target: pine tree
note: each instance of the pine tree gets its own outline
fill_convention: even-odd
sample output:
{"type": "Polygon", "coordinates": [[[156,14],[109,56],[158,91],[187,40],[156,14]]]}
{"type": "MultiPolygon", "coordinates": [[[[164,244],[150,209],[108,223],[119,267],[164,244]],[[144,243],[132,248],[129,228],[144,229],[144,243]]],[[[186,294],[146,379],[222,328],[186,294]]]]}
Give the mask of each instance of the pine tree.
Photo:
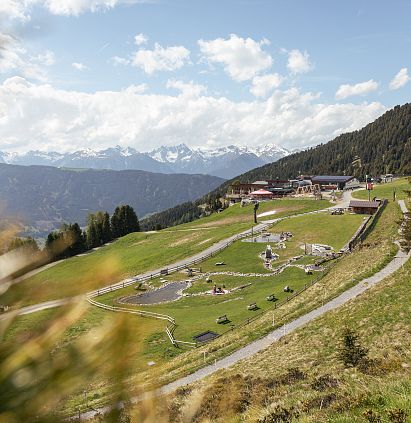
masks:
{"type": "Polygon", "coordinates": [[[112,232],[111,228],[110,217],[108,213],[106,212],[105,212],[103,217],[102,228],[102,239],[103,243],[106,243],[112,240],[112,232]]]}
{"type": "Polygon", "coordinates": [[[61,250],[61,237],[58,231],[52,231],[52,232],[48,234],[45,245],[45,250],[50,260],[52,261],[56,260],[60,258],[61,250]]]}
{"type": "Polygon", "coordinates": [[[99,244],[98,234],[97,227],[96,218],[94,214],[89,214],[88,218],[88,222],[86,230],[86,241],[87,249],[91,249],[97,247],[99,244]]]}
{"type": "Polygon", "coordinates": [[[117,206],[111,218],[111,224],[112,234],[113,238],[117,238],[121,236],[121,232],[120,215],[120,208],[121,207],[117,206]]]}
{"type": "Polygon", "coordinates": [[[18,250],[22,251],[25,255],[30,256],[37,254],[40,250],[38,245],[34,238],[30,237],[26,237],[28,238],[14,238],[10,243],[8,246],[7,251],[18,250]]]}
{"type": "Polygon", "coordinates": [[[138,218],[132,207],[128,205],[122,205],[117,207],[116,208],[111,219],[111,225],[113,237],[118,238],[126,235],[130,233],[139,231],[140,227],[138,218]]]}
{"type": "Polygon", "coordinates": [[[68,230],[70,234],[71,239],[71,243],[69,247],[69,251],[68,252],[69,256],[73,256],[81,253],[85,251],[86,250],[85,239],[84,239],[82,231],[78,223],[75,223],[71,225],[70,224],[68,230]]]}
{"type": "Polygon", "coordinates": [[[345,328],[343,334],[342,345],[339,354],[339,359],[343,362],[345,367],[354,367],[361,363],[365,358],[367,356],[368,350],[364,348],[359,344],[358,337],[351,329],[345,328]]]}

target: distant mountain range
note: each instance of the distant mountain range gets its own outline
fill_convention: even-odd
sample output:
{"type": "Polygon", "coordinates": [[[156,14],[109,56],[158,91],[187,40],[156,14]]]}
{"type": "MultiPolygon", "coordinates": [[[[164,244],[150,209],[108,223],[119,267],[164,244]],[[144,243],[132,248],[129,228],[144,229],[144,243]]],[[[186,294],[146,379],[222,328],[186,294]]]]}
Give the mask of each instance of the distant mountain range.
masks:
{"type": "Polygon", "coordinates": [[[197,198],[211,191],[222,183],[224,179],[208,175],[163,174],[134,170],[117,171],[107,170],[75,170],[63,169],[47,166],[23,166],[0,164],[0,225],[2,220],[16,219],[30,227],[30,235],[37,231],[40,235],[59,227],[62,222],[77,222],[81,225],[85,225],[88,213],[100,210],[112,213],[117,205],[128,204],[134,208],[140,218],[197,198]]]}
{"type": "Polygon", "coordinates": [[[130,147],[124,148],[119,146],[97,151],[86,149],[64,154],[56,152],[32,151],[21,154],[16,153],[0,152],[0,163],[20,165],[42,165],[58,167],[94,169],[125,170],[139,170],[170,174],[174,173],[207,174],[224,178],[230,178],[265,164],[274,162],[292,153],[291,152],[274,144],[265,145],[260,147],[230,146],[213,149],[191,148],[184,144],[168,147],[164,146],[146,153],[142,153],[130,147]]]}
{"type": "MultiPolygon", "coordinates": [[[[370,124],[359,130],[343,134],[328,142],[309,149],[291,154],[273,163],[270,163],[236,176],[235,180],[243,182],[280,178],[296,178],[299,174],[314,175],[353,175],[364,180],[366,175],[376,176],[388,173],[411,175],[411,102],[401,106],[397,106],[390,110],[370,124]]],[[[184,204],[149,217],[143,223],[144,229],[149,229],[158,224],[165,226],[171,226],[179,223],[183,220],[188,221],[197,217],[199,208],[209,196],[217,197],[224,195],[228,187],[234,179],[225,182],[214,191],[194,202],[184,204]]]]}

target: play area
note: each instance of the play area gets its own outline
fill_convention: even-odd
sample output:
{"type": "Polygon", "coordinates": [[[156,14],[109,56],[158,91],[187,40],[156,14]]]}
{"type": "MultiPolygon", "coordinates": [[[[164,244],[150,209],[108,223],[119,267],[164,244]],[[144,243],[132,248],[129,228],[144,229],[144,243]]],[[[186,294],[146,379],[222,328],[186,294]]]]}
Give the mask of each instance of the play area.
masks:
{"type": "Polygon", "coordinates": [[[251,318],[257,313],[267,311],[320,276],[326,267],[338,256],[340,251],[354,234],[363,221],[363,216],[349,214],[333,215],[327,212],[314,214],[305,215],[277,222],[267,230],[236,242],[213,257],[191,268],[150,280],[142,285],[130,286],[121,290],[98,297],[99,302],[114,306],[136,307],[136,309],[169,316],[175,321],[174,337],[185,342],[206,342],[251,318]]]}

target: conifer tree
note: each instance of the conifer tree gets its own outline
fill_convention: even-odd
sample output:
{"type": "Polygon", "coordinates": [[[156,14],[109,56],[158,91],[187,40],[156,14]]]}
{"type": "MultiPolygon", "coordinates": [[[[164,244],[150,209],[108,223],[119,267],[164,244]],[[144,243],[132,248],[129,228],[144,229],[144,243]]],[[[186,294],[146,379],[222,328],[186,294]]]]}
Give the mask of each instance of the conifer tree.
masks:
{"type": "Polygon", "coordinates": [[[359,342],[358,337],[350,328],[345,328],[343,334],[342,345],[339,354],[340,359],[344,363],[345,367],[354,367],[361,363],[361,362],[367,356],[368,350],[362,347],[359,342]]]}

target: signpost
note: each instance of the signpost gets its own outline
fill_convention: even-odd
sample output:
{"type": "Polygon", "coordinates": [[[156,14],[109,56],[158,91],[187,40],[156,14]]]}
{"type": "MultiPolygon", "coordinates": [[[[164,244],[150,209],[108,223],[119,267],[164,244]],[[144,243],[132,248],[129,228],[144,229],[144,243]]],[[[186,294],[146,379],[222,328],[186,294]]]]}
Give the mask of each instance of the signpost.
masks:
{"type": "Polygon", "coordinates": [[[368,200],[370,201],[371,192],[373,189],[373,182],[372,184],[371,179],[367,174],[366,177],[366,188],[368,191],[368,200]]]}
{"type": "Polygon", "coordinates": [[[259,203],[257,202],[258,203],[254,204],[254,223],[257,224],[257,211],[259,207],[259,203]]]}

